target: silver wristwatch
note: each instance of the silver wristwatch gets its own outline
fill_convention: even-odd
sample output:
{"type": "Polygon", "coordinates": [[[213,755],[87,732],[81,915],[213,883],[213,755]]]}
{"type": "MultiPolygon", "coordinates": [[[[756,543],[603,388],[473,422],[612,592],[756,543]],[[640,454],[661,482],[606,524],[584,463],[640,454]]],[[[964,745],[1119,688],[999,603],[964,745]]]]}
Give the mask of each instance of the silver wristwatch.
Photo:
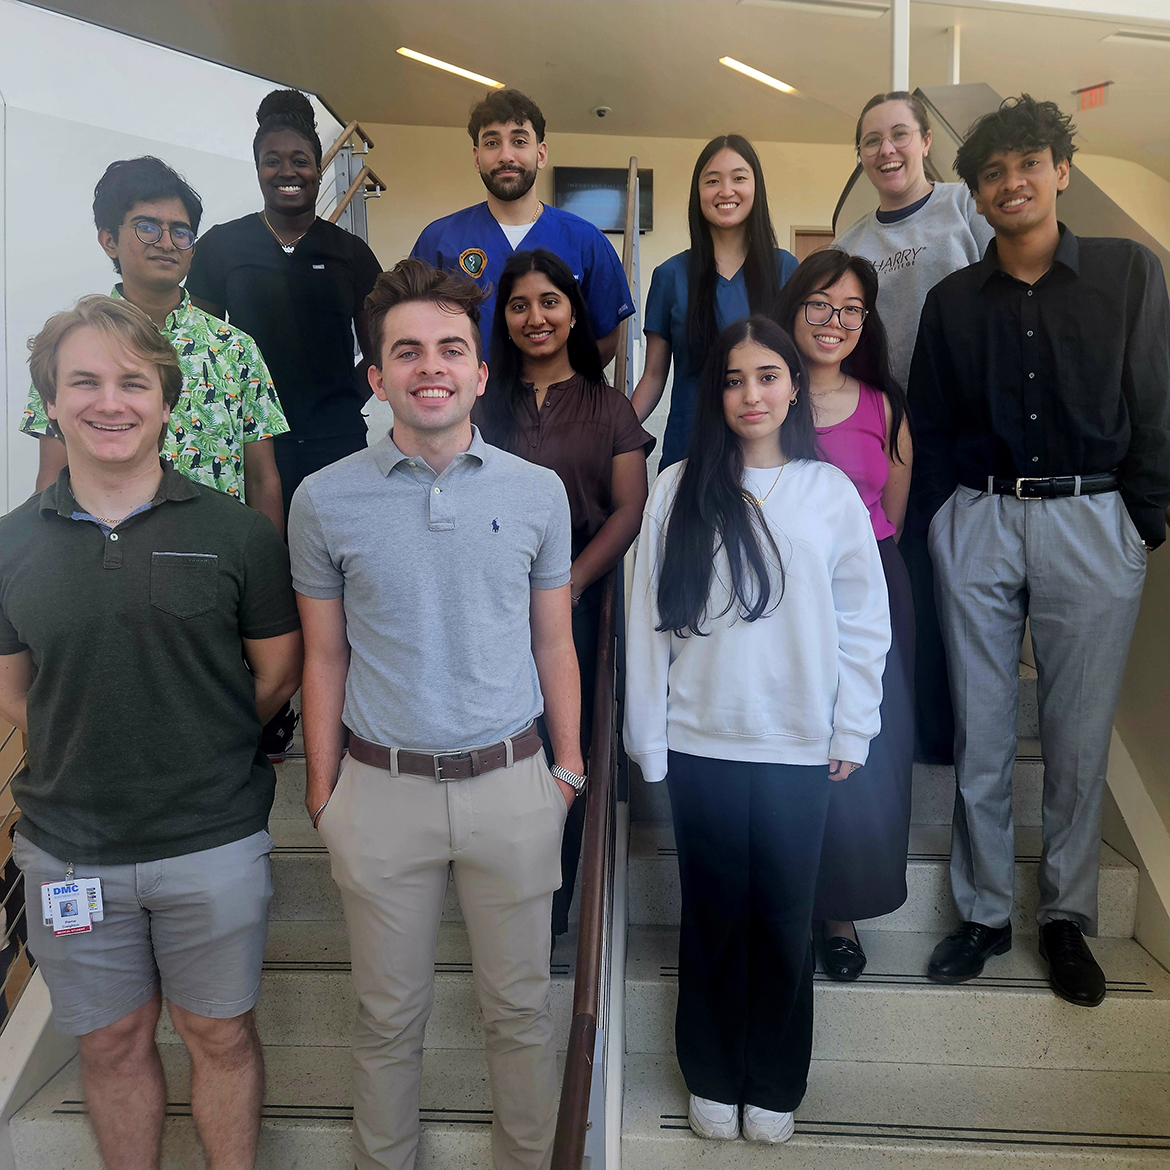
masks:
{"type": "Polygon", "coordinates": [[[586,777],[583,775],[578,775],[558,765],[553,765],[550,770],[554,777],[573,788],[578,795],[583,791],[586,785],[586,777]]]}

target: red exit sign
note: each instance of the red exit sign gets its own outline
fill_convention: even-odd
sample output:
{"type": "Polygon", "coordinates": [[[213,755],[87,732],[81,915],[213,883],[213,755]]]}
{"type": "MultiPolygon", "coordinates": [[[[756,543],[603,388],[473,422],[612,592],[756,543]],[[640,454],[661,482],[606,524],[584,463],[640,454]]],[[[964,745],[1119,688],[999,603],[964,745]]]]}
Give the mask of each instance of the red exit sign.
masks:
{"type": "Polygon", "coordinates": [[[1078,98],[1078,109],[1082,111],[1097,108],[1106,104],[1109,87],[1113,84],[1112,80],[1072,91],[1078,98]]]}

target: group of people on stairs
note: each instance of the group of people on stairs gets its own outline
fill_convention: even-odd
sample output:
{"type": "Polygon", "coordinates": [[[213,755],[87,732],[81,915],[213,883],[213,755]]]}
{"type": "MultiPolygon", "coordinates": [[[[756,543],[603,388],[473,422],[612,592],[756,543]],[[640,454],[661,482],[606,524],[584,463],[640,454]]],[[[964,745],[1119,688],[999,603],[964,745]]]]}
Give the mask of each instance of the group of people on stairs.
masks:
{"type": "Polygon", "coordinates": [[[1070,121],[1052,103],[1013,98],[971,128],[948,184],[931,170],[928,112],[911,93],[879,93],[860,113],[855,146],[880,207],[802,263],[776,245],[759,156],[740,135],[713,138],[695,162],[689,205],[690,248],[655,269],[646,306],[646,367],[630,400],[603,373],[634,304],[615,251],[594,226],[538,200],[533,185],[548,156],[543,114],[525,94],[502,89],[474,106],[468,129],[488,200],[431,224],[388,272],[363,241],[315,216],[322,151],[308,101],[289,90],[264,99],[253,146],[264,209],[198,236],[202,206],[194,189],[157,158],[112,163],[95,190],[95,226],[121,283],[53,317],[30,343],[33,389],[22,428],[42,442],[37,494],[0,521],[0,715],[28,732],[28,766],[14,783],[29,940],[49,987],[58,1028],[79,1037],[87,1103],[106,1165],[156,1165],[167,1094],[153,1039],[163,999],[194,1063],[192,1113],[211,1165],[251,1167],[260,1133],[264,1062],[254,1024],[271,894],[272,755],[289,749],[299,686],[307,771],[305,807],[328,852],[345,911],[355,989],[353,1158],[361,1170],[415,1165],[421,1064],[439,919],[453,877],[470,938],[493,1094],[492,1157],[501,1170],[548,1167],[558,1098],[548,965],[555,938],[567,930],[584,814],[602,582],[637,541],[626,650],[625,744],[646,782],[668,784],[682,888],[677,1047],[698,1135],[785,1142],[810,1072],[815,959],[832,979],[858,979],[867,960],[854,923],[894,911],[905,899],[913,760],[956,763],[952,881],[961,924],[928,958],[930,978],[961,983],[1011,946],[1014,864],[1010,802],[1019,648],[1031,619],[1046,767],[1039,940],[1057,994],[1082,1007],[1102,1002],[1106,982],[1083,937],[1095,933],[1101,795],[1112,722],[1149,551],[1163,541],[1170,494],[1170,306],[1157,257],[1130,240],[1077,239],[1056,217],[1074,149],[1070,121]],[[674,369],[659,475],[649,487],[647,420],[674,369]],[[361,408],[369,392],[392,408],[393,430],[367,439],[361,408]]]}

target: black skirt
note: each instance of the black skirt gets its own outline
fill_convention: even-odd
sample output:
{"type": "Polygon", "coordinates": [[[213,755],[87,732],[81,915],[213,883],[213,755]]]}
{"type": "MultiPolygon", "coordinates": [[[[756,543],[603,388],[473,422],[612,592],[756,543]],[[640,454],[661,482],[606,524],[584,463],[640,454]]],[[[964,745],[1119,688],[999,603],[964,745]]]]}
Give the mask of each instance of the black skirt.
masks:
{"type": "Polygon", "coordinates": [[[914,748],[914,675],[915,631],[914,610],[907,568],[893,538],[878,541],[889,597],[893,641],[884,666],[880,733],[870,744],[867,763],[844,780],[832,784],[814,908],[814,918],[843,921],[862,920],[890,913],[906,902],[906,877],[914,748]]]}

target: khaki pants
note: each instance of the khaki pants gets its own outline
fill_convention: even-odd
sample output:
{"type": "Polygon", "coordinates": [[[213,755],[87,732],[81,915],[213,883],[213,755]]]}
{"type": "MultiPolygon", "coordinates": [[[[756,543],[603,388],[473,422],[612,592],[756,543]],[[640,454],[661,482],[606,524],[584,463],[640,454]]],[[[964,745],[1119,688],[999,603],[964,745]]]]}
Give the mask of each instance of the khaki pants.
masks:
{"type": "Polygon", "coordinates": [[[558,1099],[549,978],[551,900],[561,881],[560,847],[567,806],[541,752],[532,757],[478,777],[448,782],[381,770],[346,757],[336,790],[318,823],[342,897],[349,934],[358,1011],[353,1033],[355,1080],[354,1119],[355,1160],[359,1170],[410,1170],[415,1163],[424,1030],[432,1007],[435,948],[449,872],[453,875],[470,939],[475,984],[483,1017],[493,1106],[493,1153],[496,1170],[545,1170],[550,1162],[558,1099]]]}

